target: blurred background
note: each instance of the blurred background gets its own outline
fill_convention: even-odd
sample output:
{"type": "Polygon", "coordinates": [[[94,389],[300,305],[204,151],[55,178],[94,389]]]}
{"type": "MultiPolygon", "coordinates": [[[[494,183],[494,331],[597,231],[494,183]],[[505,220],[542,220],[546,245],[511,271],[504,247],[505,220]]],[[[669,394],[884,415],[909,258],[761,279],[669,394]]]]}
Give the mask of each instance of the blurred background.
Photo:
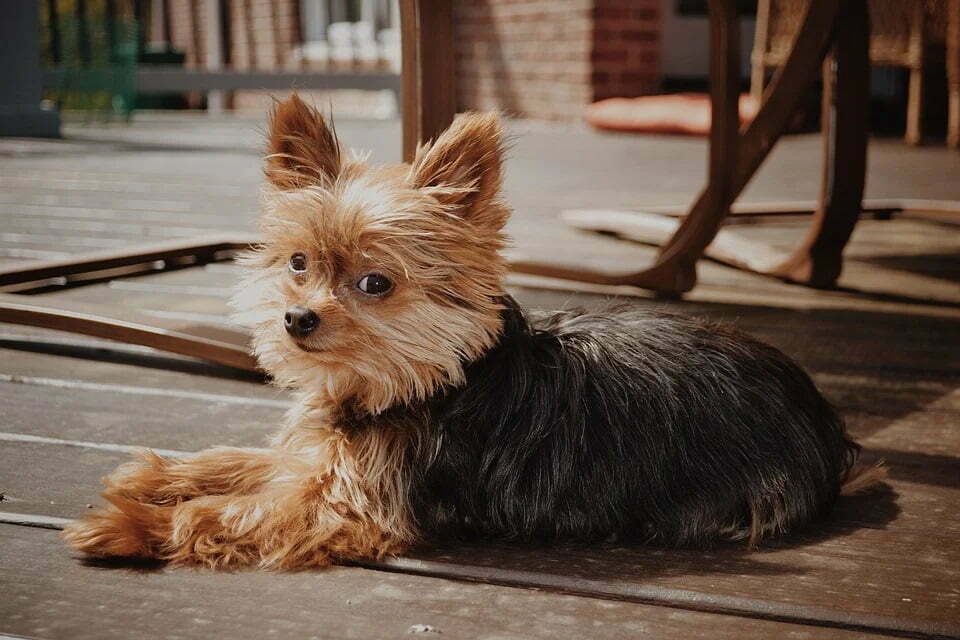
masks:
{"type": "MultiPolygon", "coordinates": [[[[286,71],[287,87],[296,86],[316,100],[352,117],[387,118],[398,116],[397,90],[400,67],[399,13],[396,0],[38,0],[45,98],[66,110],[107,110],[128,118],[136,109],[179,108],[259,112],[283,83],[264,76],[286,71]],[[205,70],[203,78],[176,71],[205,70]]],[[[709,59],[707,0],[570,0],[486,0],[454,3],[457,99],[461,108],[499,109],[518,117],[569,122],[581,122],[585,106],[603,99],[706,90],[709,59]]],[[[910,107],[930,135],[943,135],[946,121],[947,84],[945,66],[947,0],[872,0],[873,40],[872,124],[875,132],[904,132],[910,107]]],[[[806,3],[800,0],[739,1],[742,87],[758,97],[764,83],[784,58],[806,3]]],[[[805,126],[816,126],[817,98],[812,94],[805,126]]]]}
{"type": "MultiPolygon", "coordinates": [[[[255,231],[263,129],[269,104],[295,91],[334,116],[342,141],[381,162],[401,160],[401,12],[398,0],[8,0],[0,4],[0,58],[8,71],[0,80],[0,204],[0,260],[12,266],[26,260],[61,259],[89,251],[124,249],[145,241],[200,237],[213,231],[255,231]]],[[[562,214],[575,209],[634,211],[668,206],[681,213],[705,185],[709,113],[710,23],[707,0],[464,0],[422,3],[424,12],[452,6],[452,78],[457,110],[494,109],[505,113],[512,141],[504,191],[516,210],[509,227],[515,256],[553,262],[562,246],[564,259],[602,272],[649,265],[657,249],[575,229],[562,214]]],[[[870,201],[909,198],[942,203],[960,198],[960,123],[949,124],[950,104],[960,121],[960,78],[948,83],[948,52],[960,51],[960,29],[947,29],[949,13],[960,0],[868,0],[871,22],[869,119],[871,136],[865,196],[870,201]]],[[[884,246],[865,240],[874,221],[862,220],[849,247],[841,285],[899,293],[957,277],[956,236],[925,227],[920,241],[890,225],[876,227],[884,246]]],[[[820,131],[820,81],[805,96],[788,130],[744,191],[740,203],[813,201],[821,191],[824,156],[820,131]]],[[[740,119],[748,122],[786,56],[809,2],[802,0],[738,1],[740,119]]],[[[755,225],[748,215],[727,219],[740,237],[786,252],[798,244],[809,225],[809,215],[780,215],[755,225]]],[[[699,293],[783,287],[761,275],[702,260],[699,293]]],[[[438,39],[437,33],[423,33],[421,43],[438,39]]]]}

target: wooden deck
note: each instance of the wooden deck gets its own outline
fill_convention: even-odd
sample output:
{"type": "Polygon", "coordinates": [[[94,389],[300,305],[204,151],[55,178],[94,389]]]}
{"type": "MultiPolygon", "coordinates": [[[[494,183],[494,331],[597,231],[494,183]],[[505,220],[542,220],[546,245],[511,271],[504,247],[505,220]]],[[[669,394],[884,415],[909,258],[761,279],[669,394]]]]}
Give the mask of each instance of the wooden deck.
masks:
{"type": "MultiPolygon", "coordinates": [[[[138,446],[186,452],[217,444],[260,447],[290,402],[286,394],[234,370],[139,347],[0,323],[0,594],[0,634],[33,638],[220,637],[387,638],[413,636],[453,638],[771,638],[960,637],[960,223],[958,219],[863,220],[854,236],[840,290],[817,292],[703,262],[700,286],[683,301],[655,299],[643,291],[598,288],[573,294],[556,282],[516,277],[511,290],[524,305],[541,307],[602,306],[612,294],[638,305],[655,305],[732,322],[798,358],[842,411],[870,459],[885,458],[892,469],[889,488],[872,496],[842,499],[831,521],[752,551],[733,546],[708,553],[640,548],[526,550],[506,547],[427,549],[377,565],[292,574],[219,573],[83,561],[61,544],[54,529],[62,519],[78,517],[98,501],[98,480],[138,446]]],[[[259,121],[146,115],[133,127],[72,127],[66,141],[0,140],[0,264],[45,259],[217,232],[252,231],[257,199],[259,121]]],[[[544,125],[518,123],[506,190],[518,211],[509,229],[515,239],[514,255],[581,261],[614,270],[650,262],[652,250],[608,237],[580,234],[556,221],[559,210],[688,203],[703,181],[704,142],[680,138],[608,136],[544,125]]],[[[32,301],[104,303],[152,317],[232,327],[225,302],[239,272],[228,262],[33,294],[32,301]]],[[[960,156],[940,148],[915,149],[885,139],[872,144],[868,198],[960,199],[960,156]]],[[[784,140],[748,192],[749,200],[810,200],[818,187],[819,139],[804,136],[784,140]]],[[[386,161],[399,158],[400,132],[396,122],[339,122],[340,137],[386,161]]],[[[744,235],[787,248],[803,233],[804,219],[786,219],[736,227],[744,235]]]]}

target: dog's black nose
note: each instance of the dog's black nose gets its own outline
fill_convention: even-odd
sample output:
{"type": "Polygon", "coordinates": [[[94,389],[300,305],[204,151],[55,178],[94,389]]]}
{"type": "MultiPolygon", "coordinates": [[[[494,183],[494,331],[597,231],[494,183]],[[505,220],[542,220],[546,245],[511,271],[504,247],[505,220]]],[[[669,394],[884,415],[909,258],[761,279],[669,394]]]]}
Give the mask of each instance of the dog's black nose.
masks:
{"type": "Polygon", "coordinates": [[[320,320],[318,316],[311,310],[301,306],[293,306],[288,309],[284,316],[284,325],[287,332],[292,336],[299,338],[307,337],[319,324],[320,320]]]}

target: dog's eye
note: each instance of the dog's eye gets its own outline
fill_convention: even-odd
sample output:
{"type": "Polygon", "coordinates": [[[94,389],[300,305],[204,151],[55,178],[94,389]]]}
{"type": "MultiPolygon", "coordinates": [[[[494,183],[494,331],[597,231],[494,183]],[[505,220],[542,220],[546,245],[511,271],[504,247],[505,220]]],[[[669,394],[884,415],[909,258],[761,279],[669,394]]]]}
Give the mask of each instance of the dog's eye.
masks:
{"type": "Polygon", "coordinates": [[[299,252],[294,254],[289,258],[288,267],[291,272],[299,274],[304,273],[307,269],[307,258],[304,253],[299,252]]]}
{"type": "Polygon", "coordinates": [[[362,277],[356,285],[358,289],[367,294],[372,295],[382,295],[388,292],[393,286],[391,281],[381,274],[373,273],[362,277]]]}

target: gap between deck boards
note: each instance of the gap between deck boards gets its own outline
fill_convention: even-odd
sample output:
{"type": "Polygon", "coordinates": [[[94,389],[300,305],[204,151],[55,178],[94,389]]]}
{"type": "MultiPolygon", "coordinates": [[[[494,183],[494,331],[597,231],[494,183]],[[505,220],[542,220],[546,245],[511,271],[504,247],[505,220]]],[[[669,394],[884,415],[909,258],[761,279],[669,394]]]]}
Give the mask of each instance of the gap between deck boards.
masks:
{"type": "MultiPolygon", "coordinates": [[[[761,600],[648,585],[619,584],[606,581],[555,575],[539,572],[454,564],[414,558],[395,557],[380,561],[362,561],[346,563],[367,569],[497,585],[525,589],[540,589],[578,596],[625,601],[678,609],[814,626],[866,632],[898,637],[931,638],[960,637],[960,628],[950,628],[922,630],[899,619],[860,613],[844,617],[841,612],[822,607],[761,600]]],[[[63,530],[73,519],[0,511],[0,524],[55,530],[63,530]]]]}
{"type": "Polygon", "coordinates": [[[0,383],[23,384],[61,388],[96,391],[105,391],[117,393],[169,397],[197,400],[219,403],[267,407],[286,409],[292,407],[293,403],[289,401],[250,397],[187,391],[181,390],[105,383],[85,382],[80,380],[6,374],[0,373],[0,383]]]}

